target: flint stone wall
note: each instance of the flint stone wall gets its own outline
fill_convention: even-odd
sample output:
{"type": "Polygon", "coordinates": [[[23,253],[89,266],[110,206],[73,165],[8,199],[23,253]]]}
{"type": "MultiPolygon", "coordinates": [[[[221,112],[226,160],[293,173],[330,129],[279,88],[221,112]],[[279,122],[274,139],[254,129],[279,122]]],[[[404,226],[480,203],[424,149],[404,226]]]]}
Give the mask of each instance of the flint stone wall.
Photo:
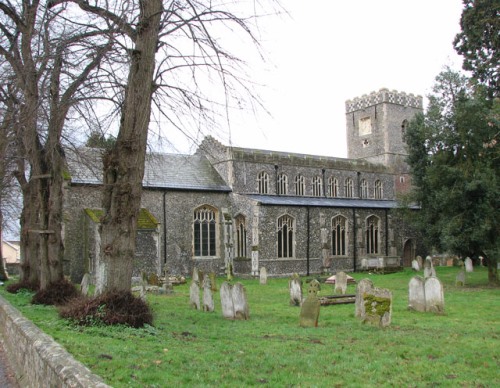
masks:
{"type": "Polygon", "coordinates": [[[41,381],[45,387],[61,387],[84,388],[91,387],[100,388],[109,387],[100,377],[94,374],[86,367],[74,359],[65,349],[44,333],[30,321],[23,317],[21,313],[0,296],[0,335],[4,348],[8,354],[17,378],[21,387],[39,387],[41,381]]]}

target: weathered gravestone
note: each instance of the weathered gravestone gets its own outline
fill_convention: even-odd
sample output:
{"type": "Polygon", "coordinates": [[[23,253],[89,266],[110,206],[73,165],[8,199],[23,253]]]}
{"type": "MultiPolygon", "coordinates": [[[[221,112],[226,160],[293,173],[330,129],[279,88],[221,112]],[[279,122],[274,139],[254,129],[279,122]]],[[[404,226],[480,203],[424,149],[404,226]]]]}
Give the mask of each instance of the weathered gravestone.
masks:
{"type": "Polygon", "coordinates": [[[249,319],[249,308],[247,300],[246,291],[244,287],[241,283],[236,283],[234,286],[229,284],[228,282],[224,282],[220,288],[220,292],[222,312],[224,318],[229,319],[245,320],[249,319]]]}
{"type": "Polygon", "coordinates": [[[172,282],[170,278],[168,269],[169,268],[165,267],[163,272],[164,276],[164,281],[162,286],[163,292],[163,293],[168,294],[172,294],[174,293],[173,286],[172,282]]]}
{"type": "Polygon", "coordinates": [[[426,311],[429,312],[440,313],[444,313],[444,293],[442,284],[437,277],[430,277],[425,280],[424,288],[425,296],[426,311]]]}
{"type": "Polygon", "coordinates": [[[199,284],[200,280],[200,275],[199,271],[197,267],[194,267],[193,269],[192,278],[192,282],[195,282],[199,284]]]}
{"type": "Polygon", "coordinates": [[[301,306],[302,302],[302,282],[298,274],[294,274],[289,281],[290,303],[290,305],[295,306],[301,306]]]}
{"type": "Polygon", "coordinates": [[[345,294],[347,289],[347,275],[345,272],[341,271],[335,275],[335,293],[345,294]]]}
{"type": "Polygon", "coordinates": [[[432,262],[432,258],[429,256],[427,256],[424,263],[424,278],[427,278],[432,276],[436,277],[436,273],[432,262]]]}
{"type": "Polygon", "coordinates": [[[90,284],[90,277],[89,273],[85,273],[82,279],[81,284],[81,294],[85,296],[87,296],[89,292],[90,284]]]}
{"type": "Polygon", "coordinates": [[[473,272],[473,263],[469,256],[464,260],[465,268],[466,272],[470,273],[473,272]]]}
{"type": "Polygon", "coordinates": [[[203,281],[203,311],[211,312],[214,311],[214,300],[212,290],[211,281],[209,276],[205,274],[203,281]]]}
{"type": "Polygon", "coordinates": [[[211,289],[213,292],[217,291],[217,285],[216,276],[215,272],[210,272],[209,276],[211,284],[211,289]]]}
{"type": "Polygon", "coordinates": [[[261,267],[260,270],[260,284],[262,285],[266,285],[267,283],[267,271],[265,267],[261,267]]]}
{"type": "Polygon", "coordinates": [[[198,310],[200,310],[200,290],[198,282],[192,281],[190,287],[190,306],[198,310]]]}
{"type": "Polygon", "coordinates": [[[361,261],[361,269],[364,270],[368,268],[368,260],[365,258],[364,257],[361,261]]]}
{"type": "Polygon", "coordinates": [[[421,271],[420,270],[420,267],[418,261],[416,260],[412,260],[412,269],[417,272],[421,271]]]}
{"type": "Polygon", "coordinates": [[[220,288],[221,308],[223,317],[227,319],[234,319],[234,307],[233,303],[232,290],[233,286],[227,282],[223,282],[220,288]]]}
{"type": "Polygon", "coordinates": [[[358,285],[357,289],[356,300],[357,304],[356,309],[356,316],[359,311],[359,317],[363,322],[382,327],[386,327],[390,325],[392,316],[392,294],[390,290],[372,287],[372,281],[364,282],[362,280],[358,285]],[[363,306],[358,306],[358,304],[363,306]]]}
{"type": "Polygon", "coordinates": [[[423,267],[423,260],[421,256],[419,255],[417,255],[416,259],[419,265],[419,268],[422,269],[423,267]]]}
{"type": "Polygon", "coordinates": [[[420,276],[414,276],[409,283],[409,293],[408,308],[415,311],[424,312],[426,311],[425,293],[424,284],[424,279],[420,276]]]}
{"type": "Polygon", "coordinates": [[[310,282],[308,290],[308,296],[303,302],[301,307],[300,318],[299,322],[301,327],[317,327],[320,310],[321,305],[317,295],[320,289],[320,283],[315,279],[310,282]]]}
{"type": "Polygon", "coordinates": [[[148,279],[148,283],[149,285],[158,286],[159,282],[159,280],[157,274],[153,273],[149,275],[148,279]]]}
{"type": "Polygon", "coordinates": [[[461,269],[458,273],[456,277],[455,284],[457,286],[464,286],[466,282],[466,274],[464,269],[461,269]]]}

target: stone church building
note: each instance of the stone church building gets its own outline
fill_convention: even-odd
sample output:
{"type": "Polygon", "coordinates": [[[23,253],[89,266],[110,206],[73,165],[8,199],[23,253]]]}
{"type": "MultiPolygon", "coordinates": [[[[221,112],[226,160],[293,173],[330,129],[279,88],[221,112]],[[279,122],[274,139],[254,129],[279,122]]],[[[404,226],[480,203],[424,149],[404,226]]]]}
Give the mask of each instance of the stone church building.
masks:
{"type": "MultiPolygon", "coordinates": [[[[421,96],[383,89],[346,102],[346,126],[348,159],[226,146],[210,136],[205,138],[194,155],[162,154],[149,154],[147,158],[141,211],[138,226],[135,274],[142,272],[161,274],[166,267],[171,274],[189,275],[195,266],[204,271],[223,273],[230,262],[236,275],[256,275],[262,266],[272,275],[331,273],[364,269],[369,263],[380,265],[409,265],[419,249],[417,238],[396,215],[397,195],[409,189],[410,179],[405,161],[404,132],[409,120],[423,109],[421,96]]],[[[98,224],[101,211],[99,149],[86,149],[69,158],[68,166],[71,177],[65,200],[65,225],[66,267],[73,280],[79,281],[85,272],[93,273],[94,262],[99,250],[98,224]]]]}

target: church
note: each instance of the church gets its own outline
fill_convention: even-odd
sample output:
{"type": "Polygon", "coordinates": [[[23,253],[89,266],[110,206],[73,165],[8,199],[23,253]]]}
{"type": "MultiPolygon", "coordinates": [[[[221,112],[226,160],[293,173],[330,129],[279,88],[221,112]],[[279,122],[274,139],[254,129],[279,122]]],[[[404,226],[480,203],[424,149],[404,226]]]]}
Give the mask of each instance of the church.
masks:
{"type": "MultiPolygon", "coordinates": [[[[304,275],[364,270],[371,266],[408,266],[421,249],[418,238],[398,215],[398,195],[407,192],[412,182],[405,160],[404,132],[412,117],[423,110],[422,97],[391,90],[383,89],[345,102],[348,158],[311,155],[227,146],[209,135],[203,140],[193,155],[165,154],[147,154],[134,267],[135,276],[142,272],[161,274],[166,270],[172,275],[189,275],[195,266],[205,272],[223,273],[230,266],[237,276],[255,276],[263,266],[270,276],[304,275]]],[[[99,156],[100,150],[87,148],[68,158],[68,168],[71,178],[66,188],[64,222],[65,248],[65,267],[73,281],[79,281],[84,273],[94,274],[94,264],[100,248],[99,227],[102,175],[99,156]]]]}

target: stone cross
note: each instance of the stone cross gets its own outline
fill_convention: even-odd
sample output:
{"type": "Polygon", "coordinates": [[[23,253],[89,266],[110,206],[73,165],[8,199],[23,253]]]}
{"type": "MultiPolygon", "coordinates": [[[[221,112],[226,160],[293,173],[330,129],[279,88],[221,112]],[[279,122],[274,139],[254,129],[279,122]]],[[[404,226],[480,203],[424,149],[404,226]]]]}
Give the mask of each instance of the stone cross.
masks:
{"type": "Polygon", "coordinates": [[[299,322],[301,327],[318,327],[318,320],[320,312],[320,302],[317,295],[320,289],[320,283],[315,279],[310,282],[308,290],[308,296],[303,302],[301,307],[300,318],[299,322]]]}

